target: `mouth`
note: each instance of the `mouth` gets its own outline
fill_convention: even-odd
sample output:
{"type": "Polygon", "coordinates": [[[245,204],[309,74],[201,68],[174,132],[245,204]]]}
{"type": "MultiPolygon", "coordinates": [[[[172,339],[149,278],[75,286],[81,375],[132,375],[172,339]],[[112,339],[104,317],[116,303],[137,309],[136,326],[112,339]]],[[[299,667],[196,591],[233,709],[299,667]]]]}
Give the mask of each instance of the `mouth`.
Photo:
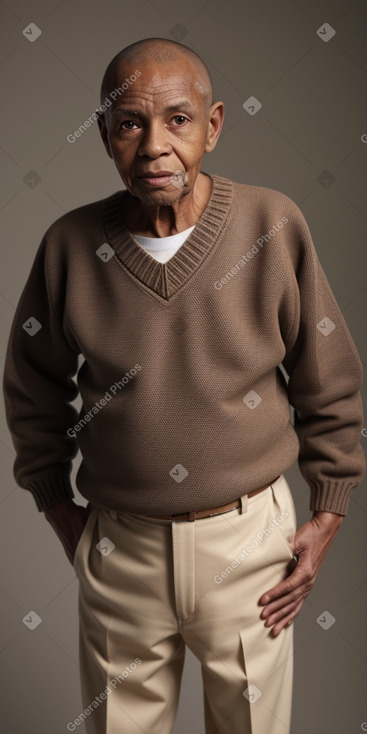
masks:
{"type": "Polygon", "coordinates": [[[157,172],[148,172],[143,175],[138,177],[140,181],[148,185],[155,186],[159,186],[166,185],[175,181],[176,174],[171,171],[162,170],[157,172]]]}

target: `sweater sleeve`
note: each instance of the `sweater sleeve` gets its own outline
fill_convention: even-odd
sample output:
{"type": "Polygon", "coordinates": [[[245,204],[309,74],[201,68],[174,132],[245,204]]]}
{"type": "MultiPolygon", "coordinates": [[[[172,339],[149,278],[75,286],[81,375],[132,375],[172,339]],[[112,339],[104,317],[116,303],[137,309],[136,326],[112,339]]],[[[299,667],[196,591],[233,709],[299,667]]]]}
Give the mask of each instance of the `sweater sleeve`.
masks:
{"type": "Polygon", "coordinates": [[[317,256],[308,226],[300,210],[296,206],[290,218],[291,227],[285,257],[292,260],[294,300],[293,304],[294,318],[286,339],[286,354],[283,364],[289,376],[288,387],[289,402],[294,408],[294,427],[300,443],[298,462],[300,470],[310,489],[310,509],[333,512],[342,515],[347,515],[352,489],[360,484],[364,476],[366,465],[364,454],[360,441],[363,422],[363,411],[360,390],[362,383],[362,364],[351,336],[317,256]]]}
{"type": "Polygon", "coordinates": [[[43,511],[58,501],[74,496],[70,481],[72,461],[78,450],[76,438],[67,435],[67,429],[77,422],[77,410],[69,403],[76,398],[78,391],[76,384],[72,378],[78,368],[78,352],[68,343],[63,328],[63,318],[62,297],[53,297],[47,265],[47,232],[39,247],[15,313],[8,342],[3,380],[3,388],[7,423],[10,430],[16,454],[13,471],[17,485],[32,492],[39,511],[43,511]]]}

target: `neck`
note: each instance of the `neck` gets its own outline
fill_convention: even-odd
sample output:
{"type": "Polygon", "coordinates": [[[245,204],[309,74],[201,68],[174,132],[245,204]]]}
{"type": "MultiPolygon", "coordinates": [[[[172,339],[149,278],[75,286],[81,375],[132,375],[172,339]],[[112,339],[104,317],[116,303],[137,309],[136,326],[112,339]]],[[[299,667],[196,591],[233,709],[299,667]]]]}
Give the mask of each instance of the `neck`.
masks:
{"type": "Polygon", "coordinates": [[[212,179],[207,175],[199,173],[192,191],[179,199],[171,205],[149,206],[136,197],[126,194],[123,203],[123,213],[125,224],[131,233],[149,237],[166,237],[181,232],[197,223],[205,209],[211,196],[212,186],[212,179]]]}

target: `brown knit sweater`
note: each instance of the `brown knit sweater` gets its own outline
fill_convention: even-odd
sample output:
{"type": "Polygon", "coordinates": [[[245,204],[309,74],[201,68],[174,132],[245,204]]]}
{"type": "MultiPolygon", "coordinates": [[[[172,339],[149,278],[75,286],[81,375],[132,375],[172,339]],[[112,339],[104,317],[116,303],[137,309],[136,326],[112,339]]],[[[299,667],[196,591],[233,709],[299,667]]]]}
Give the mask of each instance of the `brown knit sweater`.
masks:
{"type": "Polygon", "coordinates": [[[219,506],[269,482],[297,462],[310,488],[310,509],[347,514],[351,490],[361,483],[366,467],[360,440],[363,419],[361,398],[362,366],[350,334],[320,264],[305,219],[296,204],[284,194],[271,189],[237,183],[212,174],[213,188],[208,205],[186,241],[168,263],[157,262],[140,246],[124,225],[122,214],[123,191],[71,211],[52,224],[42,239],[15,314],[8,345],[3,383],[7,418],[16,452],[14,475],[18,485],[31,491],[40,511],[62,499],[74,496],[70,481],[71,462],[80,447],[82,458],[75,483],[82,495],[93,503],[115,510],[140,513],[176,513],[219,506]],[[79,414],[71,403],[80,391],[83,404],[79,414]],[[78,354],[85,358],[78,371],[78,354]]]}

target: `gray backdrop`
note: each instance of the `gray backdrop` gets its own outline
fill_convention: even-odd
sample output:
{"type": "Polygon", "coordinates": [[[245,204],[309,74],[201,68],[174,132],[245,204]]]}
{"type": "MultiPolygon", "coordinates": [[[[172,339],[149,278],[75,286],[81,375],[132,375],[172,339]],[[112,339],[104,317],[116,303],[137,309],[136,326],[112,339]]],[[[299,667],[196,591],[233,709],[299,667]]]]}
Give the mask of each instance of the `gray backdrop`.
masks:
{"type": "MultiPolygon", "coordinates": [[[[43,233],[54,220],[72,208],[108,196],[123,185],[101,142],[96,122],[73,144],[66,140],[99,105],[99,84],[110,58],[125,46],[144,37],[157,36],[179,40],[197,51],[210,67],[216,95],[227,106],[224,128],[215,152],[204,158],[202,170],[226,176],[235,181],[276,188],[294,199],[306,217],[321,262],[365,365],[367,361],[365,330],[366,300],[366,168],[367,146],[366,83],[366,0],[224,0],[149,0],[89,2],[85,0],[1,0],[1,36],[0,69],[3,98],[1,164],[6,173],[4,190],[1,196],[2,269],[0,278],[2,363],[13,314],[43,233]],[[252,95],[263,105],[252,115],[243,106],[252,95]]],[[[1,536],[3,569],[0,592],[2,611],[0,647],[3,730],[10,734],[61,734],[82,709],[79,688],[77,638],[77,580],[58,539],[28,493],[17,487],[12,475],[14,452],[2,410],[1,437],[1,536]],[[32,632],[22,621],[31,609],[43,620],[32,632]]],[[[295,625],[295,683],[292,733],[300,734],[352,734],[367,730],[366,673],[366,499],[365,484],[354,490],[350,510],[295,625]],[[315,621],[327,609],[336,619],[327,631],[315,621]]],[[[175,734],[203,734],[200,668],[188,650],[175,734]]],[[[299,524],[310,518],[308,488],[295,465],[286,475],[293,491],[299,524]]],[[[86,503],[76,492],[76,501],[86,503]]]]}

